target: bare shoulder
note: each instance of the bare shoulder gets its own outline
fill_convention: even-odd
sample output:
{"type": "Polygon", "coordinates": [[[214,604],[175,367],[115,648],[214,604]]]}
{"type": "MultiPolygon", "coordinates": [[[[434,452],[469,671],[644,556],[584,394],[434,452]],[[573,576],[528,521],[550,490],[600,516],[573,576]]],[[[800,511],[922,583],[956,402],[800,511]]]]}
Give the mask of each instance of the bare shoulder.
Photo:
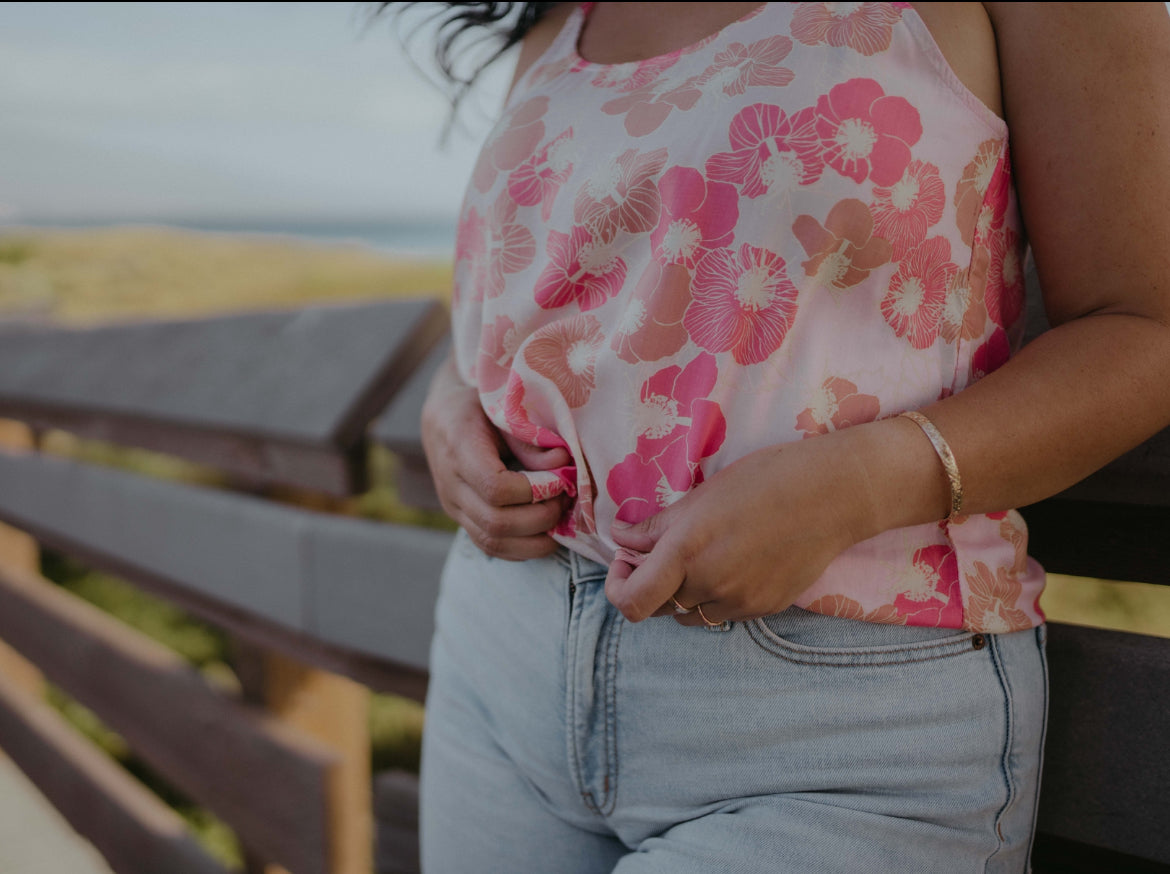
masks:
{"type": "Polygon", "coordinates": [[[573,10],[579,4],[572,2],[562,2],[554,5],[526,35],[522,43],[512,84],[515,84],[552,43],[573,10]]]}
{"type": "Polygon", "coordinates": [[[915,2],[911,4],[924,23],[947,62],[963,84],[998,116],[1003,117],[995,31],[984,4],[979,2],[915,2]]]}
{"type": "Polygon", "coordinates": [[[986,3],[997,38],[1005,112],[1011,132],[1013,164],[1023,215],[1045,292],[1050,317],[1054,323],[1091,313],[1140,311],[1170,321],[1170,155],[1170,16],[1162,3],[986,3]]]}

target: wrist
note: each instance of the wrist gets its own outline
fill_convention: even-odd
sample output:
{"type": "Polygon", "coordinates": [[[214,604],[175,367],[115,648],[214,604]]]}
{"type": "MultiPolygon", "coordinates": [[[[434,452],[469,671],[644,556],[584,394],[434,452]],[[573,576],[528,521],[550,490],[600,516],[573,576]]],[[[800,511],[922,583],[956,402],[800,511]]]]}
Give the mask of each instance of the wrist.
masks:
{"type": "Polygon", "coordinates": [[[866,539],[893,529],[941,521],[949,517],[952,492],[946,470],[930,441],[917,424],[908,418],[897,416],[861,425],[839,432],[848,446],[850,476],[860,496],[856,535],[857,539],[866,539]]]}

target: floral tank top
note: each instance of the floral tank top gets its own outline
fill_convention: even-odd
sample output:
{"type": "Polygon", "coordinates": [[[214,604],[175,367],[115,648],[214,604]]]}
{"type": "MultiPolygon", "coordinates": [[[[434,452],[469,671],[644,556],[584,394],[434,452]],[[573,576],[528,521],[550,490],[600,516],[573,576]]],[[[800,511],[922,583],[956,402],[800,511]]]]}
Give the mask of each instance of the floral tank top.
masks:
{"type": "MultiPolygon", "coordinates": [[[[531,445],[566,448],[575,463],[558,471],[529,473],[536,501],[564,491],[575,499],[553,534],[559,542],[600,563],[614,560],[611,522],[645,520],[736,459],[766,446],[805,439],[926,405],[962,389],[1003,364],[1022,339],[1024,242],[1011,179],[1006,125],[961,84],[909,3],[768,3],[697,44],[648,60],[608,65],[583,60],[576,45],[590,6],[576,8],[551,46],[517,83],[472,175],[458,230],[453,321],[457,368],[498,428],[531,445]]],[[[1038,602],[1045,574],[1026,553],[1027,533],[1019,513],[1008,511],[888,531],[843,552],[795,603],[814,612],[864,620],[995,632],[1027,628],[1044,621],[1038,602]]]]}

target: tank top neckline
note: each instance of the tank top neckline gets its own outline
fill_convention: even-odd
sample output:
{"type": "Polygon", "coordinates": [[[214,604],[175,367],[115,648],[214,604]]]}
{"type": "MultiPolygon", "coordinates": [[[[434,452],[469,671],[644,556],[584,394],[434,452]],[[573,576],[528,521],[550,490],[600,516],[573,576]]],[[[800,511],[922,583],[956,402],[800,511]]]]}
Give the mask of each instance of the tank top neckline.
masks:
{"type": "Polygon", "coordinates": [[[692,52],[721,37],[730,29],[758,15],[769,3],[760,3],[743,15],[709,34],[687,45],[662,53],[648,57],[610,63],[590,61],[580,54],[580,40],[595,2],[580,3],[566,24],[567,52],[576,68],[613,69],[655,62],[660,62],[692,52]]]}

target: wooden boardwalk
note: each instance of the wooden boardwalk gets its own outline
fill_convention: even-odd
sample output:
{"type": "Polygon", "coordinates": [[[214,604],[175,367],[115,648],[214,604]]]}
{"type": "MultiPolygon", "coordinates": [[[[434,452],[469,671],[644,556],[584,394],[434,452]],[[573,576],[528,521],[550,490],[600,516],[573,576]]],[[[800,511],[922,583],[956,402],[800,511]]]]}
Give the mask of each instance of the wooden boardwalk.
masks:
{"type": "Polygon", "coordinates": [[[76,834],[65,820],[9,758],[0,750],[0,874],[114,874],[101,855],[83,838],[76,834]]]}

